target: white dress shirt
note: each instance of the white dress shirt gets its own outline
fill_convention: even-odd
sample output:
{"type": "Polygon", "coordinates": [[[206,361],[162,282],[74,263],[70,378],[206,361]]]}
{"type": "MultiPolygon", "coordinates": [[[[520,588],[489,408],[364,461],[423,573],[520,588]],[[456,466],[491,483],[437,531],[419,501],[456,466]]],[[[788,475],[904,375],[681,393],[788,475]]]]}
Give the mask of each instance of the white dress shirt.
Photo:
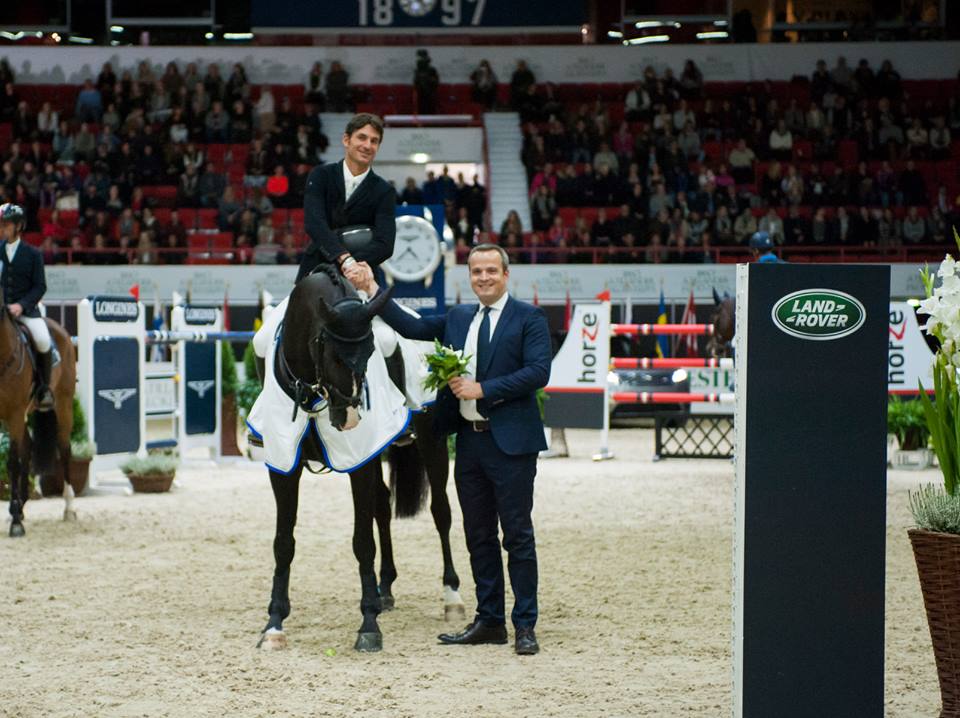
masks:
{"type": "MultiPolygon", "coordinates": [[[[469,327],[465,343],[464,354],[470,356],[465,374],[475,378],[477,369],[477,353],[479,329],[483,318],[483,305],[481,304],[469,327]]],[[[489,319],[490,340],[493,337],[497,324],[509,297],[506,291],[502,297],[490,306],[489,319]]],[[[477,409],[476,400],[460,400],[460,413],[463,418],[469,421],[481,421],[485,419],[477,409]]]]}
{"type": "Polygon", "coordinates": [[[342,161],[342,168],[344,179],[345,197],[345,201],[348,201],[355,190],[360,185],[370,172],[369,168],[359,175],[354,176],[348,167],[346,161],[342,161]]]}
{"type": "Polygon", "coordinates": [[[18,248],[20,243],[20,239],[18,239],[11,243],[7,242],[5,247],[7,260],[8,263],[12,263],[15,254],[18,248]]]}

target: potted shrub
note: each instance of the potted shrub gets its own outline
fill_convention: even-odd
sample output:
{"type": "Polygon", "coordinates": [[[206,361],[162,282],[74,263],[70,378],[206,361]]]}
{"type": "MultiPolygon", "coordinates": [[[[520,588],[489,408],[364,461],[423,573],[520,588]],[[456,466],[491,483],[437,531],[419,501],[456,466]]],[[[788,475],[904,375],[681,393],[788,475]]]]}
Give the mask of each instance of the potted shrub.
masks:
{"type": "Polygon", "coordinates": [[[238,416],[236,396],[239,384],[237,376],[235,356],[231,342],[220,342],[221,362],[221,456],[241,456],[237,441],[237,430],[238,416]]]}
{"type": "Polygon", "coordinates": [[[130,481],[134,491],[142,493],[157,493],[169,491],[176,474],[179,463],[179,459],[176,455],[168,453],[150,453],[143,457],[135,457],[122,464],[120,468],[130,481]]]}
{"type": "MultiPolygon", "coordinates": [[[[95,446],[87,437],[87,422],[79,399],[75,396],[73,400],[73,424],[71,434],[71,459],[69,467],[69,480],[76,496],[80,496],[87,487],[89,475],[89,465],[95,453],[95,446]]],[[[62,474],[58,472],[54,475],[48,475],[40,477],[40,485],[43,496],[61,496],[63,492],[63,481],[62,474]]]]}
{"type": "Polygon", "coordinates": [[[888,403],[888,433],[895,436],[898,448],[893,451],[891,458],[893,467],[908,469],[923,469],[932,465],[933,453],[928,447],[930,433],[927,427],[924,404],[921,400],[913,399],[905,401],[899,397],[893,396],[888,403]]]}
{"type": "MultiPolygon", "coordinates": [[[[952,257],[947,254],[937,273],[941,280],[940,287],[933,288],[935,277],[925,269],[922,274],[927,297],[921,304],[921,311],[930,316],[925,329],[939,340],[933,367],[934,397],[929,397],[922,386],[920,400],[924,406],[927,425],[943,479],[942,485],[925,487],[910,495],[910,507],[916,527],[908,531],[914,553],[932,641],[940,686],[942,705],[941,718],[960,718],[960,430],[960,391],[957,377],[960,364],[960,271],[952,257]]],[[[954,235],[960,247],[960,240],[955,229],[954,235]]]]}

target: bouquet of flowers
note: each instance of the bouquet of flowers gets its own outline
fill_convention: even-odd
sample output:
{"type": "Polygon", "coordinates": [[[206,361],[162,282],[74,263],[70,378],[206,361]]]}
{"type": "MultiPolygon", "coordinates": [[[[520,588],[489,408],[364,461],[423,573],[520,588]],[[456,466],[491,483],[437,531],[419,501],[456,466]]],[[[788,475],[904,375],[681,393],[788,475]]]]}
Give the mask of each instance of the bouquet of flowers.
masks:
{"type": "MultiPolygon", "coordinates": [[[[921,272],[926,298],[920,304],[920,311],[930,316],[924,329],[939,340],[940,346],[936,353],[933,369],[934,387],[934,399],[929,398],[921,382],[920,392],[932,441],[944,479],[944,489],[948,495],[955,496],[960,482],[960,391],[958,387],[958,372],[960,368],[960,265],[947,253],[935,275],[926,268],[921,272]],[[937,276],[942,282],[934,289],[937,276]]],[[[960,248],[960,237],[954,229],[954,236],[960,248]]]]}
{"type": "Polygon", "coordinates": [[[459,351],[447,346],[442,345],[439,341],[435,340],[433,353],[426,356],[429,372],[424,382],[424,388],[428,390],[439,390],[448,384],[449,380],[465,373],[470,356],[464,356],[463,351],[459,351]]]}

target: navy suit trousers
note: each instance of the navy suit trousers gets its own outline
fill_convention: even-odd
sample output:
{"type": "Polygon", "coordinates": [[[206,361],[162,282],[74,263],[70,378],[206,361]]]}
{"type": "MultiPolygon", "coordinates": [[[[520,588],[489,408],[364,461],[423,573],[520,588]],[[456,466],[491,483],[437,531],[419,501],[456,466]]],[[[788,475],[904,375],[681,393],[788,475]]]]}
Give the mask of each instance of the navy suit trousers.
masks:
{"type": "Polygon", "coordinates": [[[498,528],[498,522],[503,532],[503,548],[508,552],[508,569],[515,600],[511,620],[516,627],[534,627],[538,616],[537,594],[538,576],[536,550],[532,517],[534,480],[538,453],[507,455],[497,447],[491,432],[475,432],[464,424],[458,432],[456,442],[455,480],[464,521],[464,529],[476,590],[478,618],[486,625],[501,625],[505,623],[504,577],[498,528]]]}

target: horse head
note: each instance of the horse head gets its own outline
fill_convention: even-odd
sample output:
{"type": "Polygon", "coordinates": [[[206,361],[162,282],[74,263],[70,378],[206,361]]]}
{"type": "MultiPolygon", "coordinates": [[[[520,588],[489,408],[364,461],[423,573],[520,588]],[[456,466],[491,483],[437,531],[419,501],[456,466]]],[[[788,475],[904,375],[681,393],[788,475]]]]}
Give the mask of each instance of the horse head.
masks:
{"type": "Polygon", "coordinates": [[[291,297],[286,316],[284,338],[292,337],[292,344],[284,343],[284,352],[298,379],[310,384],[327,403],[331,424],[340,431],[355,428],[360,419],[358,408],[363,398],[365,374],[367,363],[374,350],[372,319],[390,298],[386,291],[368,303],[359,298],[351,285],[333,272],[319,272],[299,282],[291,297]]]}
{"type": "Polygon", "coordinates": [[[711,357],[716,358],[727,357],[731,355],[731,343],[735,333],[735,299],[725,292],[722,298],[714,287],[713,294],[715,306],[711,319],[711,323],[713,327],[713,332],[707,344],[707,350],[711,357]]]}

